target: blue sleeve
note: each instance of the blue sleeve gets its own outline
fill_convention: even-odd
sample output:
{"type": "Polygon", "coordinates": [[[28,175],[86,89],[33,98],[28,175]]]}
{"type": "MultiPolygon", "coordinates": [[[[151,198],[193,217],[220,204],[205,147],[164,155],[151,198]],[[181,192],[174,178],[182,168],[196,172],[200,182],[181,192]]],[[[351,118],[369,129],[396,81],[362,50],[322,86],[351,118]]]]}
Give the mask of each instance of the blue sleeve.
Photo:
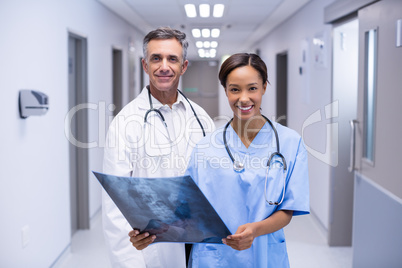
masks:
{"type": "Polygon", "coordinates": [[[297,153],[294,160],[294,163],[289,169],[287,177],[285,196],[283,203],[278,207],[278,210],[293,210],[293,216],[308,214],[310,213],[309,196],[309,188],[308,165],[308,155],[304,145],[300,138],[297,153]]]}

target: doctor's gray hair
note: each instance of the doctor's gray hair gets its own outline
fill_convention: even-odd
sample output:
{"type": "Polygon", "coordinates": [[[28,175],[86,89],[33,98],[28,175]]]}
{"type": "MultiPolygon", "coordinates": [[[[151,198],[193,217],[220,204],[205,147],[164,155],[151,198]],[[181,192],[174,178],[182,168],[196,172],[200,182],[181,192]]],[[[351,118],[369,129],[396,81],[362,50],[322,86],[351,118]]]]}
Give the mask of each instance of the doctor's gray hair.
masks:
{"type": "Polygon", "coordinates": [[[148,52],[147,48],[150,41],[155,39],[158,40],[162,40],[171,39],[175,38],[181,45],[182,47],[182,51],[183,63],[187,58],[187,54],[188,42],[186,39],[186,35],[185,33],[175,29],[173,29],[169,27],[160,27],[150,32],[144,37],[143,44],[143,52],[144,58],[147,63],[148,59],[148,52]]]}

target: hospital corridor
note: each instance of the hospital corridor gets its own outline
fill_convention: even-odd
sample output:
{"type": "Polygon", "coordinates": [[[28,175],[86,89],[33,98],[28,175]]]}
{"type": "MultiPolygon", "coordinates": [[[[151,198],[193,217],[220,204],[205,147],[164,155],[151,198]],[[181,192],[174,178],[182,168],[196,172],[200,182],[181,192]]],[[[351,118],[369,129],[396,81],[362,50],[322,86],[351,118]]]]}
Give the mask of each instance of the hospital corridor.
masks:
{"type": "Polygon", "coordinates": [[[0,108],[4,123],[0,153],[0,210],[3,216],[0,225],[0,268],[40,268],[185,267],[398,268],[402,268],[402,176],[399,168],[402,161],[402,126],[399,122],[402,114],[402,0],[35,0],[0,0],[0,92],[4,101],[0,108]],[[191,254],[184,242],[193,243],[191,254]]]}
{"type": "MultiPolygon", "coordinates": [[[[352,267],[352,248],[347,246],[343,247],[329,247],[326,243],[324,234],[311,218],[311,216],[294,218],[290,224],[285,229],[290,262],[290,266],[296,268],[312,268],[327,267],[329,268],[352,267]]],[[[60,260],[54,267],[66,268],[81,267],[88,267],[107,268],[112,267],[108,259],[101,227],[101,218],[97,213],[93,220],[93,224],[90,230],[80,230],[73,236],[71,244],[71,253],[60,260]]]]}

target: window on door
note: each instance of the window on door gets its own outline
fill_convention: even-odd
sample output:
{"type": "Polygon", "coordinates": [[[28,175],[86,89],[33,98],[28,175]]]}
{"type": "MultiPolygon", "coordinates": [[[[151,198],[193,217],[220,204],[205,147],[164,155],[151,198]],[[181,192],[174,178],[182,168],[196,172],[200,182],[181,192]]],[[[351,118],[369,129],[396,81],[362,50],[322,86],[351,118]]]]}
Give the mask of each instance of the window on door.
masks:
{"type": "Polygon", "coordinates": [[[364,96],[364,145],[363,150],[364,154],[363,157],[371,163],[374,164],[374,139],[376,104],[376,80],[377,72],[376,68],[377,64],[377,29],[371,29],[365,33],[365,55],[364,96]]]}

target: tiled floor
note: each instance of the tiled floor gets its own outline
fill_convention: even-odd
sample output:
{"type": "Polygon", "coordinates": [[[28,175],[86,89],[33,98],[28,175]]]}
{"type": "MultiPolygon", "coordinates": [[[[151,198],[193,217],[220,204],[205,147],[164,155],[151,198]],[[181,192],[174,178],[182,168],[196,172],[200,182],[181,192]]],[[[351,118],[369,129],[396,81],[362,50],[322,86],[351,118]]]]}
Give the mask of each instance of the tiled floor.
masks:
{"type": "MultiPolygon", "coordinates": [[[[293,217],[292,222],[285,228],[290,264],[292,268],[348,268],[352,267],[352,251],[351,247],[327,247],[324,237],[310,214],[306,216],[301,216],[293,217]]],[[[63,268],[82,268],[80,267],[90,268],[94,267],[99,268],[111,268],[109,263],[104,243],[100,213],[97,214],[91,223],[91,229],[77,232],[72,239],[71,252],[58,267],[63,268]]]]}

